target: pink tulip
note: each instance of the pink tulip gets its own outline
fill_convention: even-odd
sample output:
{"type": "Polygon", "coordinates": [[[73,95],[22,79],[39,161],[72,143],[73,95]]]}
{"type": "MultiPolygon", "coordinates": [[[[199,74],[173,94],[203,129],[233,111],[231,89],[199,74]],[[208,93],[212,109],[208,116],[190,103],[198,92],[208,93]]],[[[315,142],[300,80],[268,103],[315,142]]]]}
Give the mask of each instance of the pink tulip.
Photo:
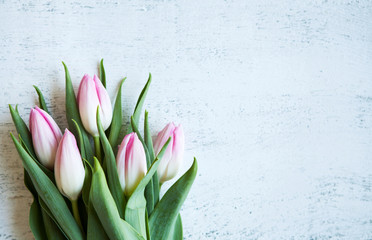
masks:
{"type": "Polygon", "coordinates": [[[184,135],[182,126],[180,124],[177,128],[173,123],[169,123],[163,130],[159,132],[156,139],[154,143],[154,150],[156,155],[158,154],[170,136],[172,137],[170,142],[159,164],[157,172],[160,184],[175,177],[182,164],[184,151],[184,135]]]}
{"type": "Polygon", "coordinates": [[[32,137],[33,144],[35,152],[40,162],[46,167],[51,170],[53,170],[57,148],[60,141],[62,137],[62,134],[58,126],[53,119],[48,113],[36,106],[35,108],[31,110],[29,122],[30,130],[32,137]]]}
{"type": "Polygon", "coordinates": [[[125,136],[119,148],[118,153],[116,159],[119,178],[122,189],[127,196],[131,195],[139,183],[145,175],[147,170],[146,161],[146,157],[145,153],[144,148],[136,133],[133,132],[125,136]]]}
{"type": "Polygon", "coordinates": [[[65,129],[65,132],[61,141],[58,147],[56,155],[55,168],[55,177],[57,186],[61,193],[72,201],[77,199],[82,189],[84,182],[85,172],[81,156],[74,135],[67,129],[65,129]]]}
{"type": "Polygon", "coordinates": [[[99,105],[100,117],[104,131],[110,126],[112,118],[112,108],[110,99],[108,94],[101,82],[95,74],[93,79],[87,74],[85,74],[80,84],[78,92],[77,100],[79,108],[80,116],[85,129],[93,136],[98,136],[99,134],[97,127],[96,118],[97,107],[99,105]]]}

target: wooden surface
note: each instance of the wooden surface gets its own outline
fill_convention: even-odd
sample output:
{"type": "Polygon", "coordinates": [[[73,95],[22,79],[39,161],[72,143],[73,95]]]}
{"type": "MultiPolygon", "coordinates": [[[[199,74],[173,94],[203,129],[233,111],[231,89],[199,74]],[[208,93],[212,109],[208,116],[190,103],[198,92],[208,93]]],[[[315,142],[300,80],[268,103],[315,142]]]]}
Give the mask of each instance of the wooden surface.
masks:
{"type": "Polygon", "coordinates": [[[9,113],[7,104],[18,104],[22,116],[27,122],[30,109],[38,102],[32,84],[39,86],[44,93],[54,117],[63,130],[66,126],[64,111],[64,76],[61,60],[69,66],[75,89],[84,73],[96,74],[99,58],[105,59],[109,90],[113,100],[120,78],[127,76],[123,91],[126,123],[150,71],[153,76],[153,83],[145,105],[150,114],[150,125],[154,135],[169,121],[183,124],[186,134],[186,151],[183,172],[190,166],[194,155],[199,159],[199,171],[196,181],[182,210],[185,239],[372,239],[372,5],[372,1],[242,1],[122,1],[12,1],[0,0],[0,73],[1,79],[0,134],[0,239],[32,239],[28,224],[28,213],[31,197],[24,186],[22,165],[9,136],[9,132],[15,132],[9,113]]]}

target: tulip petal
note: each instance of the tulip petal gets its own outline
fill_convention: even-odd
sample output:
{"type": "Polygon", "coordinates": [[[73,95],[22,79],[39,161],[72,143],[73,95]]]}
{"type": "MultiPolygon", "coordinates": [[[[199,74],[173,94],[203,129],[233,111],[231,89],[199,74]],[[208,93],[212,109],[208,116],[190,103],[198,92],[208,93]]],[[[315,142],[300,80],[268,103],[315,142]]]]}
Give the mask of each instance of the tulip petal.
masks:
{"type": "Polygon", "coordinates": [[[156,158],[153,163],[148,170],[146,175],[140,182],[129,199],[125,211],[125,219],[136,229],[144,236],[148,235],[147,234],[146,208],[146,200],[144,194],[145,187],[148,185],[156,171],[161,158],[165,150],[168,146],[170,141],[168,140],[163,147],[156,158]]]}
{"type": "Polygon", "coordinates": [[[47,113],[40,109],[36,108],[31,110],[30,119],[30,128],[32,136],[33,144],[36,154],[40,162],[49,169],[53,169],[55,158],[56,152],[60,138],[58,131],[60,131],[58,127],[54,121],[47,113]]]}
{"type": "Polygon", "coordinates": [[[134,133],[132,133],[125,136],[119,148],[116,159],[117,166],[120,183],[123,191],[124,191],[125,187],[125,175],[126,177],[125,170],[125,160],[127,145],[131,137],[134,133]]]}
{"type": "Polygon", "coordinates": [[[55,172],[56,182],[60,192],[71,200],[76,200],[78,197],[82,189],[84,183],[85,173],[84,167],[81,158],[74,135],[66,129],[63,137],[59,145],[57,152],[55,166],[55,172]]]}
{"type": "Polygon", "coordinates": [[[102,83],[98,78],[95,74],[92,81],[94,81],[97,94],[100,106],[101,111],[102,109],[102,114],[99,116],[102,116],[101,122],[102,120],[103,127],[105,130],[110,126],[112,118],[112,114],[113,114],[111,102],[110,98],[105,88],[102,83]]]}
{"type": "Polygon", "coordinates": [[[137,134],[133,134],[127,146],[125,166],[126,176],[125,180],[126,182],[126,195],[131,195],[131,194],[137,186],[144,176],[147,170],[146,157],[145,152],[143,146],[141,142],[138,138],[137,134]]]}
{"type": "Polygon", "coordinates": [[[99,134],[97,127],[96,118],[96,113],[98,105],[102,124],[104,131],[110,126],[112,118],[112,108],[110,99],[108,94],[106,90],[101,83],[96,75],[94,75],[93,79],[87,74],[85,74],[80,84],[78,94],[78,101],[80,116],[85,129],[93,136],[98,136],[99,134]]]}
{"type": "Polygon", "coordinates": [[[36,189],[39,195],[45,202],[49,209],[53,209],[53,215],[61,228],[66,234],[69,239],[84,239],[83,235],[66,204],[65,200],[63,198],[59,193],[53,182],[49,179],[37,165],[28,153],[24,150],[19,142],[15,138],[11,133],[12,139],[16,147],[18,152],[21,157],[25,168],[29,174],[36,189]]]}
{"type": "Polygon", "coordinates": [[[162,160],[158,168],[158,173],[159,181],[162,183],[171,179],[176,176],[181,164],[183,159],[184,147],[184,135],[183,130],[180,124],[177,128],[174,123],[170,123],[161,131],[160,131],[154,145],[155,152],[158,152],[159,147],[163,145],[163,143],[167,138],[171,136],[172,140],[169,147],[166,151],[162,160]]]}
{"type": "Polygon", "coordinates": [[[90,143],[89,136],[83,125],[81,120],[80,115],[78,108],[78,104],[72,84],[70,75],[67,67],[64,62],[62,62],[65,72],[65,102],[66,116],[69,128],[71,129],[73,133],[77,135],[78,133],[75,129],[75,125],[72,120],[74,119],[79,126],[84,141],[83,141],[86,159],[92,164],[93,164],[93,158],[92,147],[90,143]]]}
{"type": "Polygon", "coordinates": [[[48,124],[51,130],[52,130],[55,137],[58,142],[60,141],[62,137],[62,133],[59,127],[51,116],[45,111],[36,106],[35,108],[43,117],[48,124]]]}
{"type": "Polygon", "coordinates": [[[181,125],[175,129],[173,133],[173,137],[174,141],[173,142],[172,153],[172,157],[169,161],[166,172],[167,172],[167,176],[165,181],[169,180],[173,178],[177,175],[178,170],[179,170],[182,163],[184,152],[184,135],[183,130],[181,125]]]}
{"type": "MultiPolygon", "coordinates": [[[[78,101],[80,116],[85,129],[93,136],[98,136],[98,131],[95,118],[97,109],[97,106],[99,106],[99,101],[96,90],[94,82],[90,76],[86,74],[83,78],[80,84],[78,94],[78,101]]],[[[100,112],[101,114],[101,107],[100,112]]]]}
{"type": "Polygon", "coordinates": [[[156,140],[154,144],[154,148],[155,154],[156,156],[160,151],[165,142],[166,142],[173,132],[175,128],[175,127],[174,123],[168,123],[163,130],[158,133],[156,140]]]}

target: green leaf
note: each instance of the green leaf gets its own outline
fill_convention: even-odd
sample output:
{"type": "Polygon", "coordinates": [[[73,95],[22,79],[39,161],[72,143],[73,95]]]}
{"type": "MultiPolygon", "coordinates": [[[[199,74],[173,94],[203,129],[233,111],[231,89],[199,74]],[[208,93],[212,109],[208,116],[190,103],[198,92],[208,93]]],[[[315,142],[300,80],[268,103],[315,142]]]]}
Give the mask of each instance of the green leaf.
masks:
{"type": "Polygon", "coordinates": [[[72,120],[72,121],[74,124],[76,130],[79,147],[80,152],[82,159],[86,159],[86,157],[87,157],[85,153],[84,140],[83,136],[78,123],[73,119],[72,120]]]}
{"type": "Polygon", "coordinates": [[[102,240],[109,239],[109,238],[106,233],[93,206],[91,202],[90,201],[88,208],[88,216],[87,235],[87,239],[92,240],[102,240]]]}
{"type": "MultiPolygon", "coordinates": [[[[146,207],[149,214],[151,213],[154,207],[153,187],[152,179],[150,179],[150,181],[147,185],[144,192],[146,201],[146,207]]],[[[145,153],[146,157],[147,169],[149,169],[151,165],[151,163],[150,156],[144,141],[140,133],[134,120],[133,115],[131,118],[131,125],[134,132],[136,133],[144,148],[145,153]]]]}
{"type": "Polygon", "coordinates": [[[46,105],[44,97],[42,93],[39,88],[35,85],[32,86],[35,88],[35,89],[38,95],[39,100],[40,108],[47,112],[49,114],[50,114],[46,105]]]}
{"type": "Polygon", "coordinates": [[[145,144],[149,152],[151,163],[153,162],[155,158],[155,154],[152,141],[151,135],[148,122],[148,111],[145,110],[144,130],[144,138],[145,144]]]}
{"type": "Polygon", "coordinates": [[[115,102],[113,113],[112,122],[110,128],[109,137],[109,141],[111,145],[111,146],[114,150],[117,146],[118,139],[120,131],[122,124],[122,107],[121,98],[122,86],[126,78],[124,78],[121,82],[119,88],[115,102]]]}
{"type": "Polygon", "coordinates": [[[171,240],[183,240],[183,230],[181,216],[179,213],[178,215],[175,222],[174,222],[169,235],[168,239],[171,240]]]}
{"type": "Polygon", "coordinates": [[[148,214],[146,211],[145,217],[146,231],[146,239],[151,240],[150,230],[149,229],[148,218],[148,214]]]}
{"type": "Polygon", "coordinates": [[[33,196],[34,197],[36,196],[37,198],[37,193],[35,188],[34,187],[32,183],[32,181],[29,175],[25,169],[24,170],[24,183],[27,188],[31,193],[33,196]]]}
{"type": "MultiPolygon", "coordinates": [[[[151,83],[151,74],[150,72],[148,80],[146,84],[141,92],[141,93],[137,101],[133,115],[134,121],[137,126],[139,122],[139,120],[144,102],[148,91],[151,83]]],[[[129,127],[129,133],[133,131],[131,127],[129,127]]]]}
{"type": "Polygon", "coordinates": [[[104,229],[110,239],[120,240],[123,239],[132,240],[139,239],[143,239],[138,232],[126,222],[122,220],[120,216],[113,197],[110,192],[106,180],[103,170],[98,160],[94,157],[94,167],[92,179],[92,184],[90,192],[90,199],[104,229]]]}
{"type": "Polygon", "coordinates": [[[145,188],[151,180],[154,174],[157,170],[160,160],[164,153],[171,139],[169,138],[161,150],[158,157],[154,161],[152,165],[149,169],[146,175],[140,182],[128,200],[125,212],[125,218],[128,222],[130,224],[144,236],[148,235],[146,233],[146,200],[144,196],[144,192],[145,188]]]}
{"type": "MultiPolygon", "coordinates": [[[[90,189],[88,190],[89,195],[87,198],[89,201],[88,206],[88,214],[87,235],[87,239],[92,240],[102,240],[109,239],[101,223],[92,203],[89,199],[91,194],[90,189]]],[[[88,170],[90,177],[90,181],[91,181],[93,173],[93,168],[89,163],[85,161],[86,167],[86,173],[88,170]]],[[[83,195],[84,193],[84,189],[85,185],[83,188],[83,195]]],[[[89,184],[89,186],[91,189],[91,184],[89,184]]],[[[84,194],[83,197],[84,199],[84,194]]]]}
{"type": "Polygon", "coordinates": [[[47,239],[44,227],[44,222],[43,222],[41,209],[38,201],[38,197],[37,192],[33,185],[32,181],[29,175],[25,169],[24,170],[24,183],[27,188],[31,193],[33,196],[33,201],[30,208],[29,217],[29,222],[30,228],[36,240],[37,239],[47,239]]]}
{"type": "Polygon", "coordinates": [[[194,157],[194,162],[188,171],[179,179],[175,182],[158,203],[149,219],[149,224],[151,236],[153,240],[158,240],[167,239],[173,225],[176,220],[178,214],[189,192],[193,182],[196,176],[197,170],[197,162],[194,157]]]}
{"type": "Polygon", "coordinates": [[[33,157],[32,156],[30,151],[27,147],[21,136],[19,134],[19,140],[22,146],[26,151],[39,167],[49,178],[54,184],[55,182],[54,173],[47,168],[38,161],[33,157]]]}
{"type": "Polygon", "coordinates": [[[103,59],[102,58],[100,62],[99,73],[100,79],[104,87],[106,88],[106,76],[104,67],[103,63],[103,59]]]}
{"type": "Polygon", "coordinates": [[[69,72],[67,67],[64,62],[62,62],[65,70],[66,80],[66,116],[68,124],[69,127],[76,137],[78,137],[78,134],[76,130],[74,122],[72,120],[74,119],[79,126],[83,139],[86,158],[92,165],[93,161],[93,152],[88,133],[87,133],[83,127],[80,116],[77,103],[69,72]]]}
{"type": "Polygon", "coordinates": [[[11,105],[9,105],[10,112],[15,126],[18,133],[22,138],[25,145],[28,149],[29,150],[32,157],[36,159],[36,156],[33,147],[32,138],[30,132],[22,118],[19,115],[17,107],[15,111],[11,105]]]}
{"type": "MultiPolygon", "coordinates": [[[[83,159],[85,170],[85,175],[83,187],[82,192],[82,196],[85,206],[89,208],[89,197],[91,185],[92,173],[92,167],[88,161],[84,159],[83,159]]],[[[89,209],[88,212],[89,214],[89,209]]]]}
{"type": "Polygon", "coordinates": [[[55,226],[57,226],[60,232],[64,235],[66,239],[68,238],[66,234],[63,231],[63,230],[55,218],[50,210],[46,204],[40,197],[41,196],[38,196],[38,200],[44,214],[45,212],[49,217],[55,224],[55,226]]]}
{"type": "MultiPolygon", "coordinates": [[[[152,141],[151,135],[148,122],[148,113],[145,109],[144,133],[144,139],[146,146],[147,147],[150,159],[150,161],[152,164],[155,158],[155,154],[152,141]]],[[[155,173],[152,180],[153,188],[153,207],[158,203],[159,199],[159,180],[157,174],[157,172],[155,172],[155,173]]],[[[148,206],[149,215],[151,215],[153,208],[152,208],[150,212],[148,206]]]]}
{"type": "Polygon", "coordinates": [[[27,170],[34,186],[40,197],[45,203],[49,209],[53,209],[52,213],[54,217],[63,230],[70,239],[84,239],[83,235],[80,229],[69,210],[68,206],[56,187],[46,174],[42,171],[36,163],[11,133],[12,139],[21,158],[22,159],[24,168],[27,170]]]}
{"type": "Polygon", "coordinates": [[[44,209],[42,209],[42,215],[44,223],[46,233],[47,237],[46,239],[60,240],[64,240],[67,239],[64,234],[57,225],[54,221],[44,209]]]}
{"type": "Polygon", "coordinates": [[[37,197],[35,198],[34,196],[34,200],[32,204],[31,204],[29,216],[29,222],[30,228],[36,240],[43,239],[41,240],[46,240],[48,239],[44,227],[44,223],[42,215],[42,210],[38,202],[37,197]]]}
{"type": "Polygon", "coordinates": [[[104,152],[105,156],[105,161],[107,171],[108,185],[114,199],[120,215],[122,218],[124,215],[124,207],[126,203],[125,200],[124,192],[121,187],[118,174],[116,165],[116,161],[114,153],[102,127],[102,126],[99,114],[99,107],[97,107],[96,119],[97,123],[97,127],[99,131],[99,135],[104,152]]]}

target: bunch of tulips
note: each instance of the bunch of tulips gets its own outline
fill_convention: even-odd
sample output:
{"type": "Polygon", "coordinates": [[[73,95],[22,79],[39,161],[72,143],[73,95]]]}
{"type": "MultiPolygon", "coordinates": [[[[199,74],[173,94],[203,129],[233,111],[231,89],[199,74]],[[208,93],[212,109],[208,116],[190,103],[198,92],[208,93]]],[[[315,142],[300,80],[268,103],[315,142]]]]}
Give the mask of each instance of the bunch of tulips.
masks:
{"type": "Polygon", "coordinates": [[[138,128],[141,112],[151,81],[151,74],[139,97],[124,139],[120,139],[123,126],[122,119],[121,91],[125,78],[121,81],[114,105],[113,106],[106,90],[106,75],[102,60],[99,66],[99,77],[85,74],[81,81],[76,98],[73,88],[69,72],[63,62],[66,78],[66,115],[69,129],[65,129],[63,133],[48,111],[44,97],[39,88],[35,86],[39,99],[39,105],[31,109],[28,128],[20,116],[17,107],[8,106],[18,133],[18,140],[12,133],[11,135],[24,167],[24,180],[34,199],[30,209],[29,222],[32,233],[36,239],[69,239],[73,240],[88,239],[183,239],[182,220],[179,212],[195,178],[197,170],[197,164],[195,158],[191,167],[167,190],[163,196],[159,196],[162,184],[176,176],[183,161],[184,146],[185,142],[182,126],[170,123],[161,130],[153,143],[148,124],[148,112],[145,111],[143,137],[138,128]]]}

